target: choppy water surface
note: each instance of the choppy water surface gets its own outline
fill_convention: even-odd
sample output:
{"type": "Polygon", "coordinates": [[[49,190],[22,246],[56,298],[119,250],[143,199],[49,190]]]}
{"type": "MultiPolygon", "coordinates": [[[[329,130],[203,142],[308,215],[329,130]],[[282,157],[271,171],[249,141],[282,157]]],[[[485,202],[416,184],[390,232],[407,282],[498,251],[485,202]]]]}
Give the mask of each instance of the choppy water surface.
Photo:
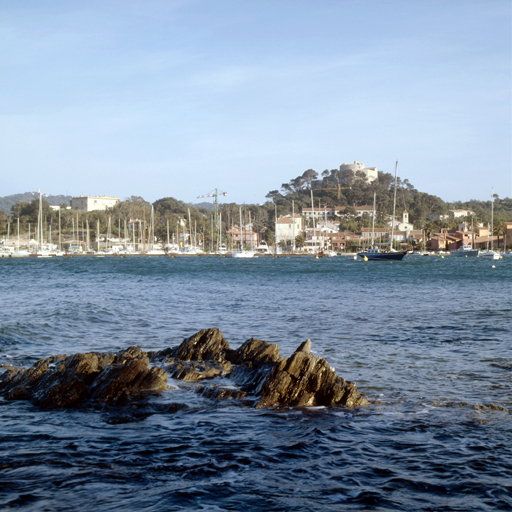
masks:
{"type": "Polygon", "coordinates": [[[342,377],[356,382],[359,389],[378,404],[359,409],[303,409],[259,410],[229,402],[212,402],[186,390],[170,390],[152,400],[149,413],[138,416],[131,411],[127,422],[114,421],[108,410],[42,411],[25,402],[0,401],[0,509],[5,510],[326,510],[510,510],[512,506],[512,423],[510,413],[472,407],[493,404],[512,409],[512,258],[495,261],[423,257],[396,262],[363,262],[341,258],[291,258],[240,260],[225,258],[67,258],[44,260],[0,260],[0,362],[26,366],[47,355],[93,351],[115,351],[135,344],[148,351],[175,345],[202,328],[218,326],[234,349],[251,336],[279,344],[282,355],[289,356],[302,341],[311,337],[315,354],[325,357],[342,377]]]}

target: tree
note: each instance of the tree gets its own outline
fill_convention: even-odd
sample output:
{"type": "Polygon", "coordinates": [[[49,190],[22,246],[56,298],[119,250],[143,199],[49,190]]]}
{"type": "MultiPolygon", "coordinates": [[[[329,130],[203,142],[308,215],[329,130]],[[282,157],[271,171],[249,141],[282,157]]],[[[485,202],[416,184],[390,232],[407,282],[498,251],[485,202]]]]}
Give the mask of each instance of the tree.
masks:
{"type": "Polygon", "coordinates": [[[499,220],[495,221],[494,222],[493,231],[493,235],[497,235],[498,239],[497,240],[497,246],[499,249],[500,243],[500,236],[505,236],[506,232],[506,226],[499,220]]]}
{"type": "Polygon", "coordinates": [[[295,244],[300,248],[302,248],[304,245],[306,240],[304,236],[302,235],[297,235],[295,238],[295,244]]]}
{"type": "Polygon", "coordinates": [[[275,201],[277,197],[282,197],[278,190],[272,190],[274,191],[270,191],[265,197],[270,200],[273,201],[275,201]]]}
{"type": "Polygon", "coordinates": [[[311,183],[312,181],[317,179],[318,177],[318,173],[312,169],[308,169],[303,173],[301,177],[307,184],[309,189],[311,189],[311,183]]]}

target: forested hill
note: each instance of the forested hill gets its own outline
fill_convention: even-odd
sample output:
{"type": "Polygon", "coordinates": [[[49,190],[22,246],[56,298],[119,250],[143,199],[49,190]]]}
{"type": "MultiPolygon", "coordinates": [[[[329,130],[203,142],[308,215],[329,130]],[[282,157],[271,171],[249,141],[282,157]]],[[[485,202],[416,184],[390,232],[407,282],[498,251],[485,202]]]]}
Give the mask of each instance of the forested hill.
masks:
{"type": "MultiPolygon", "coordinates": [[[[384,214],[391,214],[393,207],[394,175],[379,171],[377,180],[369,184],[364,176],[352,171],[326,170],[320,174],[310,168],[307,171],[286,183],[282,184],[279,190],[272,190],[266,196],[277,208],[278,214],[291,212],[293,199],[296,213],[304,207],[311,207],[311,188],[313,192],[315,207],[320,208],[338,206],[345,206],[349,214],[356,206],[372,206],[374,193],[376,197],[377,220],[384,221],[384,214]]],[[[465,209],[475,211],[478,222],[491,222],[491,198],[487,201],[472,200],[463,202],[446,202],[439,197],[418,191],[408,180],[399,177],[397,181],[396,206],[398,219],[404,210],[408,210],[410,221],[417,226],[422,226],[432,213],[445,214],[454,209],[465,209]]],[[[495,193],[494,202],[494,219],[502,221],[512,221],[512,198],[501,198],[495,193]]]]}
{"type": "MultiPolygon", "coordinates": [[[[11,208],[12,206],[21,201],[30,202],[34,200],[39,198],[39,194],[35,192],[27,192],[25,193],[16,194],[3,197],[0,197],[0,209],[9,215],[12,213],[11,208]]],[[[64,203],[68,206],[70,201],[71,196],[59,195],[43,195],[44,199],[51,205],[60,205],[64,203]]]]}

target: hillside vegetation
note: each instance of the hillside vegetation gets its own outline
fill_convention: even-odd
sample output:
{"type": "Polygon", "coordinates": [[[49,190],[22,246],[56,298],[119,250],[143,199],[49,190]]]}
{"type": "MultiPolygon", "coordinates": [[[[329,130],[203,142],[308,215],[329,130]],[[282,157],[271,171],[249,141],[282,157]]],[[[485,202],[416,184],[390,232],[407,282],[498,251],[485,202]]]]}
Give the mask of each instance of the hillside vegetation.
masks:
{"type": "MultiPolygon", "coordinates": [[[[266,241],[272,243],[275,218],[295,212],[300,214],[304,207],[311,207],[311,194],[316,208],[344,206],[346,215],[341,219],[340,230],[355,231],[371,223],[369,216],[356,217],[355,207],[373,204],[374,192],[376,196],[377,226],[383,226],[392,211],[394,187],[394,176],[388,173],[379,172],[378,179],[368,184],[363,177],[351,171],[325,170],[321,174],[309,169],[278,188],[267,193],[265,204],[240,205],[233,203],[219,204],[219,210],[224,234],[234,224],[239,224],[241,206],[244,224],[249,223],[249,214],[253,228],[262,234],[266,241]]],[[[138,196],[132,196],[107,211],[88,212],[61,210],[61,224],[64,232],[71,230],[73,226],[89,226],[92,240],[96,235],[99,221],[99,234],[106,233],[110,217],[113,235],[123,235],[125,222],[135,219],[140,220],[140,226],[149,225],[152,205],[155,213],[155,235],[162,240],[166,239],[168,227],[170,233],[194,231],[202,236],[208,243],[212,229],[217,232],[219,228],[213,227],[214,215],[212,203],[189,204],[171,197],[160,198],[152,204],[138,196]]],[[[416,228],[432,232],[441,227],[454,227],[455,222],[430,222],[428,218],[431,213],[447,214],[449,209],[467,209],[476,212],[474,220],[485,224],[491,222],[491,198],[487,201],[446,202],[436,196],[418,191],[407,179],[397,179],[396,215],[399,219],[403,211],[408,210],[410,220],[416,228]]],[[[34,193],[25,193],[0,198],[0,236],[6,235],[8,222],[14,223],[20,217],[20,231],[25,232],[29,223],[33,225],[37,222],[38,208],[38,199],[34,193]]],[[[43,212],[45,224],[57,227],[59,213],[49,209],[49,204],[69,204],[70,196],[45,196],[43,212]]],[[[495,225],[512,220],[512,198],[501,199],[496,195],[494,201],[494,219],[495,225]]]]}

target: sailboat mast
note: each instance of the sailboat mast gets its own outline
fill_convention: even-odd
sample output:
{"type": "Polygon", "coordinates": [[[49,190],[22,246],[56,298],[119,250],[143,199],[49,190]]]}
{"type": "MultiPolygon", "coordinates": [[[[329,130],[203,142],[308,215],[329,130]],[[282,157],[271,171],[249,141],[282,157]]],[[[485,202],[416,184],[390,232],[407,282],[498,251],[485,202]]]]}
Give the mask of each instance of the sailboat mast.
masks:
{"type": "Polygon", "coordinates": [[[474,244],[475,238],[474,234],[474,230],[473,215],[472,217],[472,249],[474,249],[474,244]]]}
{"type": "Polygon", "coordinates": [[[192,232],[191,219],[190,210],[188,207],[189,228],[189,246],[192,242],[192,238],[191,234],[192,232]]]}
{"type": "Polygon", "coordinates": [[[315,221],[314,208],[313,193],[311,189],[311,198],[312,210],[313,228],[313,240],[316,246],[316,242],[315,240],[316,236],[315,227],[315,221]]]}
{"type": "Polygon", "coordinates": [[[59,251],[62,251],[62,247],[61,230],[61,209],[59,206],[59,251]]]}
{"type": "Polygon", "coordinates": [[[249,231],[250,243],[250,247],[251,253],[253,250],[253,246],[252,231],[251,214],[250,209],[249,211],[249,231]]]}
{"type": "Polygon", "coordinates": [[[371,243],[372,249],[374,246],[374,233],[375,215],[376,198],[376,194],[374,191],[373,213],[372,220],[372,230],[371,243]]]}
{"type": "Polygon", "coordinates": [[[296,249],[295,240],[296,235],[295,234],[295,221],[294,204],[294,200],[292,200],[292,231],[293,243],[292,248],[293,246],[293,251],[294,253],[296,249]]]}
{"type": "Polygon", "coordinates": [[[243,233],[242,222],[242,218],[241,207],[239,208],[240,218],[240,252],[243,252],[243,233]]]}
{"type": "Polygon", "coordinates": [[[39,211],[39,230],[40,248],[41,252],[43,248],[43,234],[42,227],[43,229],[42,209],[42,194],[39,190],[40,194],[39,211]]]}
{"type": "Polygon", "coordinates": [[[395,169],[395,176],[394,193],[393,206],[392,225],[392,229],[390,245],[390,250],[393,250],[394,230],[395,215],[396,197],[397,176],[398,159],[396,162],[395,169]]]}
{"type": "Polygon", "coordinates": [[[494,199],[493,186],[491,196],[492,199],[491,204],[491,235],[491,250],[493,250],[493,211],[494,199]]]}

